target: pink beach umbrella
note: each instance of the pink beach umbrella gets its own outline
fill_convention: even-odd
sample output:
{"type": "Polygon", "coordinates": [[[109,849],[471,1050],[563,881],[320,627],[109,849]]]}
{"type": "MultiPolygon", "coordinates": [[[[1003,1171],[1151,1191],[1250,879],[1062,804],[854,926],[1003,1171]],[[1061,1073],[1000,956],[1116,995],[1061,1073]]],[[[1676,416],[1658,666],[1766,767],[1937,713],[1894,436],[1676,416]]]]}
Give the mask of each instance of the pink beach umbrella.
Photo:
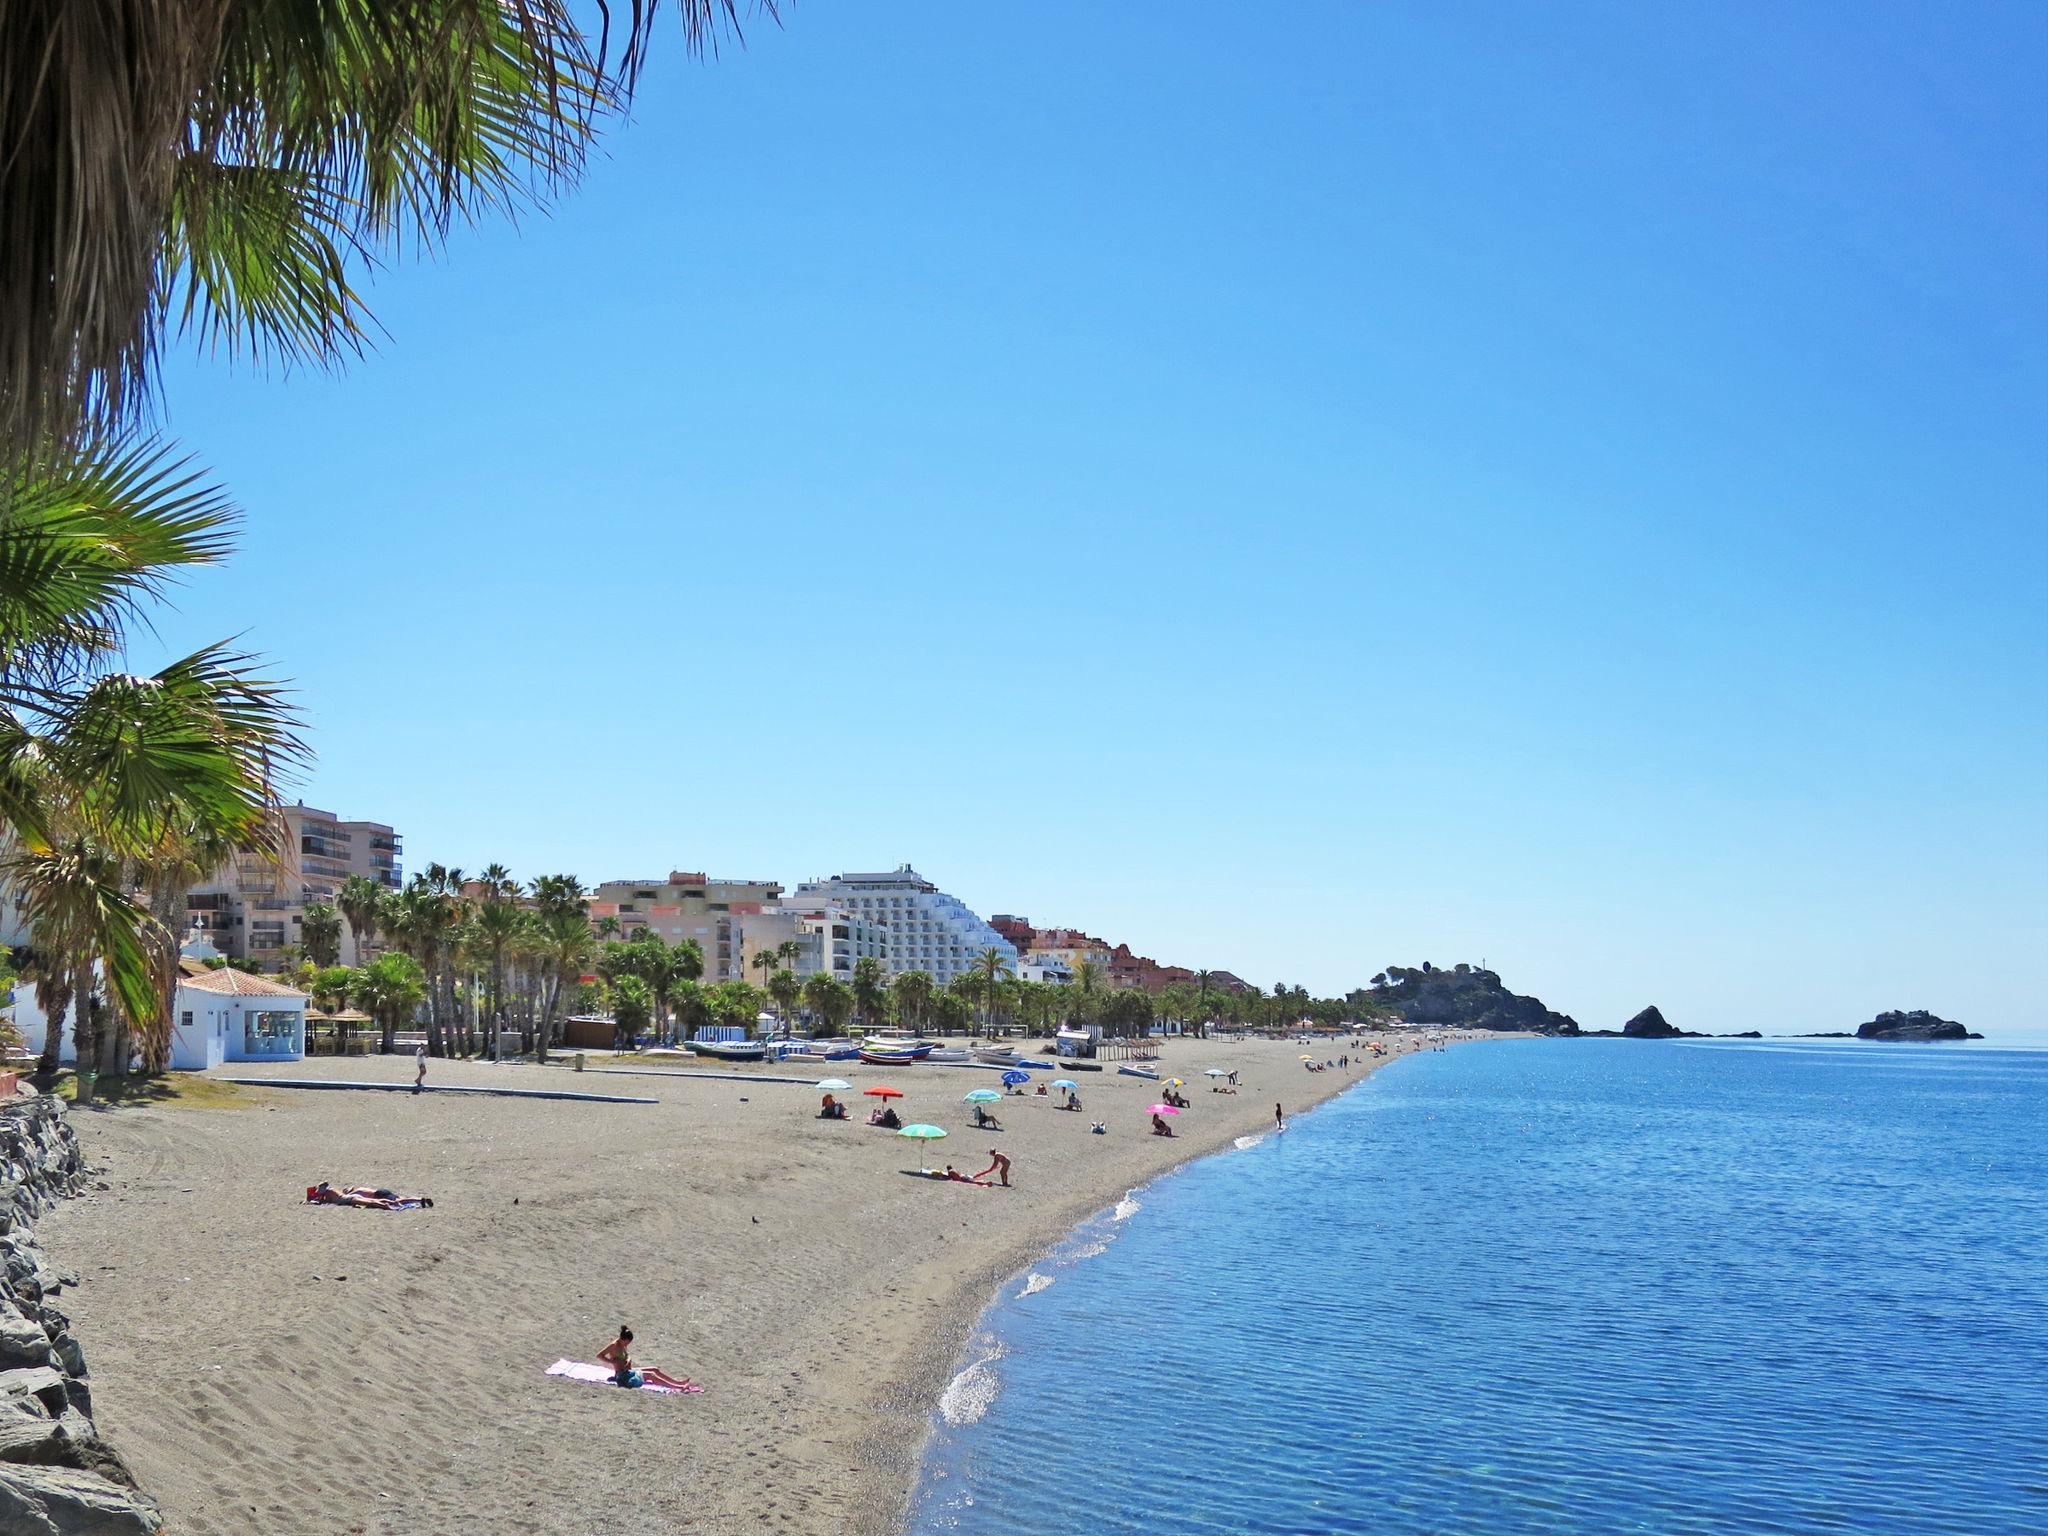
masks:
{"type": "Polygon", "coordinates": [[[1178,1115],[1181,1111],[1178,1107],[1164,1104],[1155,1104],[1149,1107],[1149,1112],[1153,1114],[1178,1115]]]}

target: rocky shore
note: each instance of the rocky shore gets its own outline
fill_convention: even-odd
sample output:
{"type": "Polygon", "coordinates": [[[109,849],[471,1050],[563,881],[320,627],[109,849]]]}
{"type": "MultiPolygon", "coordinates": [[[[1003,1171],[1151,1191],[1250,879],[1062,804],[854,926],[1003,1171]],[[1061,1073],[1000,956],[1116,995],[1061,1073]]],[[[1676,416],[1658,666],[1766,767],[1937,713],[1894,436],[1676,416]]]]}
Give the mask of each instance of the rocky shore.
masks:
{"type": "Polygon", "coordinates": [[[20,1092],[0,1102],[0,1372],[0,1531],[47,1536],[120,1536],[161,1531],[163,1523],[152,1502],[139,1492],[122,1459],[100,1438],[92,1417],[91,1390],[82,1351],[57,1300],[76,1278],[51,1268],[34,1236],[33,1223],[79,1187],[85,1175],[80,1147],[60,1099],[20,1092]]]}

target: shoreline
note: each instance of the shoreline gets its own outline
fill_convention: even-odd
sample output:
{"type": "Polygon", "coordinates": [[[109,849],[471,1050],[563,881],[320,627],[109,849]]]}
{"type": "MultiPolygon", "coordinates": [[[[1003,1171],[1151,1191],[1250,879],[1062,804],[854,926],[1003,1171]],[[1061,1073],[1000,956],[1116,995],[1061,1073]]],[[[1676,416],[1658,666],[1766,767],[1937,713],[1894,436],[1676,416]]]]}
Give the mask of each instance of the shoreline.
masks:
{"type": "MultiPolygon", "coordinates": [[[[938,1338],[951,1340],[950,1348],[921,1350],[912,1359],[906,1399],[891,1416],[913,1419],[914,1429],[908,1440],[892,1435],[884,1442],[893,1446],[910,1445],[907,1453],[894,1454],[877,1471],[896,1486],[892,1518],[854,1526],[849,1536],[906,1536],[922,1470],[936,1432],[933,1420],[945,1393],[966,1366],[981,1318],[1003,1300],[1010,1281],[1024,1279],[1037,1261],[1072,1239],[1080,1228],[1114,1211],[1121,1202],[1203,1160],[1233,1152],[1242,1136],[1272,1134],[1272,1123],[1211,1135],[1137,1182],[1110,1195],[1076,1202],[1075,1215],[1062,1226],[1015,1245],[1012,1259],[991,1262],[979,1279],[964,1275],[945,1308],[943,1321],[933,1331],[938,1338]]],[[[1358,1087],[1394,1061],[1435,1046],[1421,1039],[1347,1071],[1304,1075],[1314,1087],[1313,1095],[1288,1115],[1290,1120],[1310,1114],[1335,1098],[1358,1087]]],[[[1488,1040],[1541,1038],[1523,1033],[1449,1030],[1436,1037],[1445,1047],[1488,1040]]],[[[879,1510],[889,1506],[880,1489],[869,1507],[879,1510]]],[[[1289,1046],[1294,1042],[1264,1042],[1289,1046]]]]}
{"type": "MultiPolygon", "coordinates": [[[[48,1249],[86,1282],[66,1300],[94,1368],[102,1423],[182,1536],[270,1529],[341,1536],[412,1536],[478,1529],[633,1536],[676,1529],[901,1536],[938,1404],[981,1315],[1010,1278],[1128,1192],[1270,1126],[1275,1098],[1299,1115],[1437,1037],[1383,1037],[1387,1058],[1308,1075],[1293,1041],[1163,1041],[1162,1075],[1184,1077],[1191,1106],[1168,1141],[1142,1131],[1160,1081],[1076,1071],[1086,1112],[1063,1115],[1035,1095],[994,1104],[1005,1130],[985,1139],[965,1130],[963,1092],[992,1085],[989,1073],[953,1066],[821,1068],[863,1087],[893,1081],[908,1093],[905,1117],[949,1126],[952,1140],[913,1144],[858,1123],[817,1121],[815,1089],[750,1075],[712,1080],[656,1072],[630,1080],[651,1106],[481,1096],[238,1088],[232,1107],[112,1108],[75,1116],[87,1160],[109,1184],[45,1218],[48,1249]],[[692,1375],[707,1391],[679,1400],[584,1387],[542,1376],[548,1360],[591,1357],[625,1319],[646,1362],[692,1375]],[[430,1192],[434,1211],[396,1214],[305,1207],[303,1187],[324,1178],[430,1192]],[[992,1142],[1014,1157],[1016,1188],[979,1190],[902,1175],[949,1160],[975,1173],[992,1142]],[[1208,1065],[1240,1070],[1238,1096],[1205,1093],[1208,1065]]],[[[433,1062],[430,1083],[591,1087],[561,1066],[433,1062]]],[[[292,1079],[411,1078],[408,1058],[320,1058],[274,1069],[292,1079]]]]}

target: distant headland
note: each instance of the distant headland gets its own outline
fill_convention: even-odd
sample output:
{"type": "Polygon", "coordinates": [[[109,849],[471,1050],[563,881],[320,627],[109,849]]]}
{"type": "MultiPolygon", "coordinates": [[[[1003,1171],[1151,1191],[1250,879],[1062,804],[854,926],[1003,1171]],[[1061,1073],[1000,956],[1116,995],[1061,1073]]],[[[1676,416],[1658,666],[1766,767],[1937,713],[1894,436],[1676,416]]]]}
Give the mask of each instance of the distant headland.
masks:
{"type": "MultiPolygon", "coordinates": [[[[1461,963],[1447,970],[1425,962],[1419,967],[1390,966],[1372,978],[1370,986],[1353,991],[1345,1000],[1363,1011],[1413,1024],[1577,1038],[1682,1039],[1763,1039],[1761,1030],[1715,1033],[1679,1028],[1668,1021],[1656,1005],[1643,1008],[1619,1029],[1584,1029],[1571,1017],[1551,1009],[1535,997],[1512,993],[1494,971],[1461,963]]],[[[1885,1012],[1854,1030],[1785,1034],[1777,1038],[1857,1039],[1894,1042],[1933,1042],[1983,1039],[1982,1035],[1924,1010],[1885,1012]]]]}

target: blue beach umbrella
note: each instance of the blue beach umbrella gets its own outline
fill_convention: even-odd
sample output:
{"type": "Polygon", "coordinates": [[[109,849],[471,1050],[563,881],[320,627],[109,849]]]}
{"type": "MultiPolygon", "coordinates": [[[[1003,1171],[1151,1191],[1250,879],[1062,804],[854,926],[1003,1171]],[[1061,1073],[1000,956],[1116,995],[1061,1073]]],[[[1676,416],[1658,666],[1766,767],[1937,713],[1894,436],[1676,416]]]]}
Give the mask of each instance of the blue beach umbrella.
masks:
{"type": "Polygon", "coordinates": [[[1002,1074],[1001,1081],[1008,1085],[1018,1085],[1029,1081],[1028,1073],[1016,1070],[1009,1070],[1002,1074]]]}
{"type": "Polygon", "coordinates": [[[963,1102],[974,1103],[984,1103],[1001,1101],[1002,1095],[995,1090],[983,1088],[973,1090],[964,1096],[963,1102]]]}
{"type": "Polygon", "coordinates": [[[1069,1078],[1059,1078],[1052,1080],[1050,1086],[1057,1088],[1072,1089],[1077,1088],[1077,1082],[1069,1078]]]}

